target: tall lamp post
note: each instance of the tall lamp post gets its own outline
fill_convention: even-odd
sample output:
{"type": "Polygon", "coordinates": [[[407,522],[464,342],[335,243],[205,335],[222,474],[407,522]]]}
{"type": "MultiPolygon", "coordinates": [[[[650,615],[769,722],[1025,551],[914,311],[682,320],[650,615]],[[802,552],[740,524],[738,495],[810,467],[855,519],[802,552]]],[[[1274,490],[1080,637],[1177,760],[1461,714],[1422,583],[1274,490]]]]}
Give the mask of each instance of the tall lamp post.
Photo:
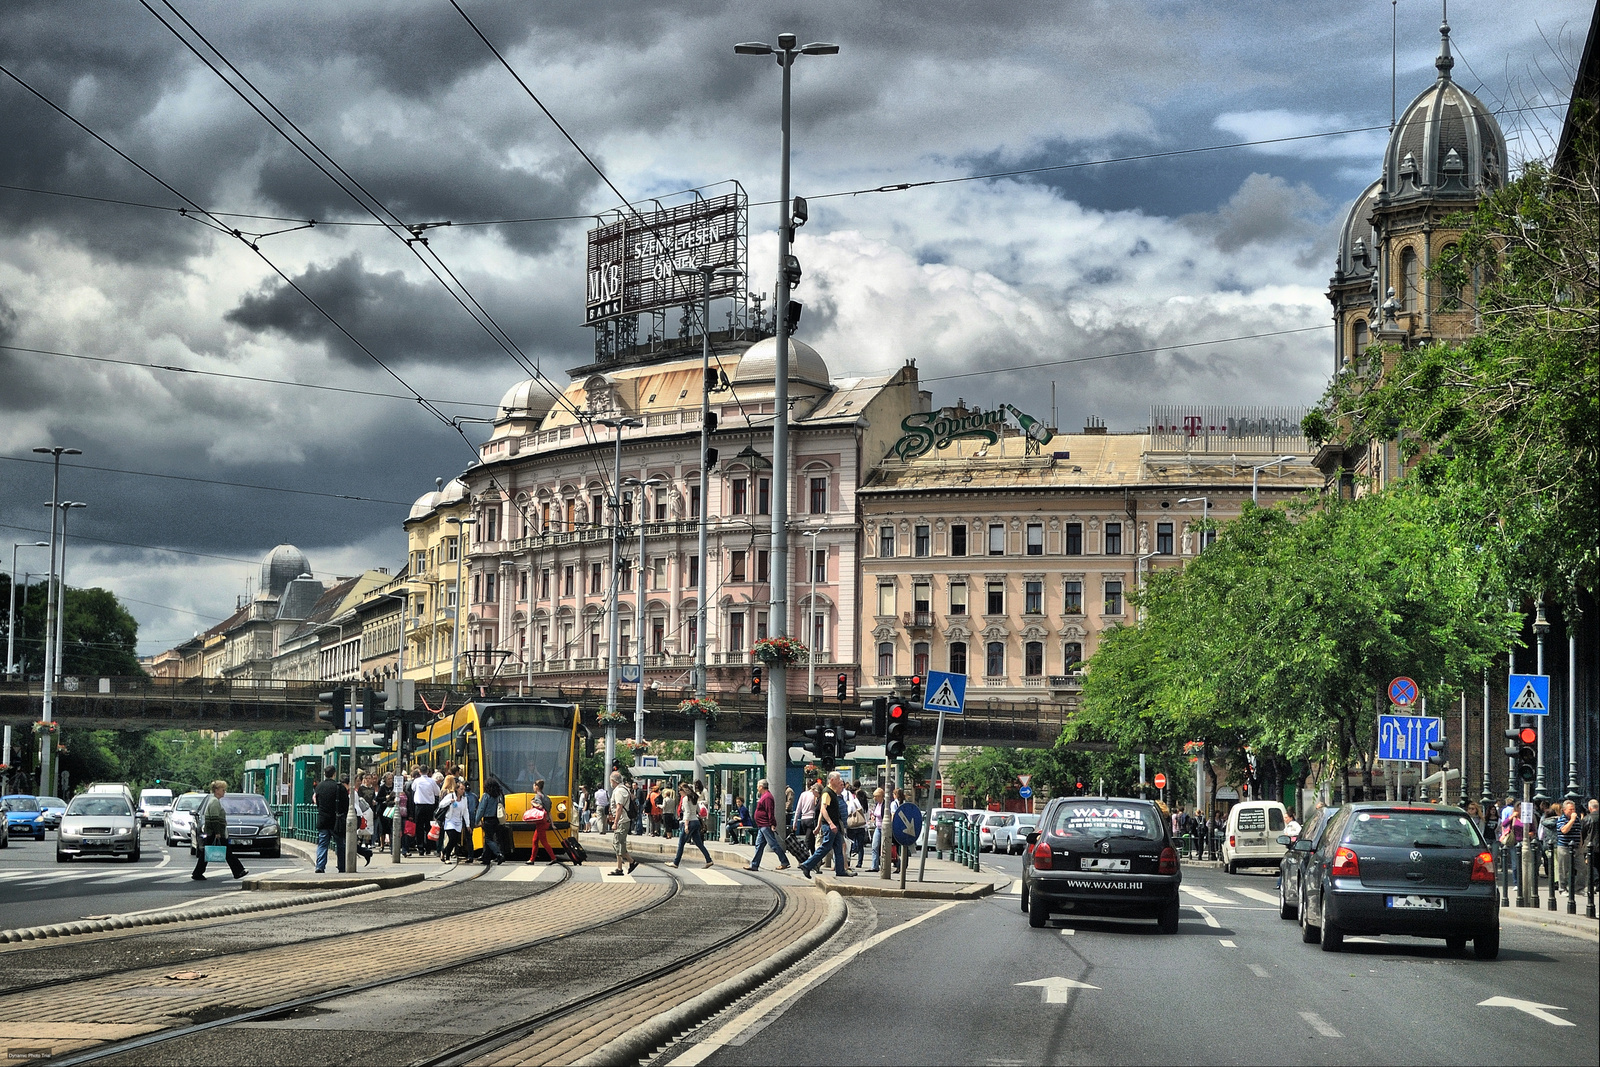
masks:
{"type": "Polygon", "coordinates": [[[1180,504],[1198,502],[1202,503],[1202,525],[1196,552],[1197,557],[1206,547],[1206,540],[1209,529],[1209,496],[1204,496],[1179,498],[1176,502],[1180,504]]]}
{"type": "Polygon", "coordinates": [[[7,659],[6,672],[7,680],[16,672],[15,657],[15,639],[17,627],[16,606],[17,552],[20,547],[50,547],[50,543],[44,541],[13,543],[13,566],[11,570],[10,595],[7,635],[7,659]]]}
{"type": "MultiPolygon", "coordinates": [[[[799,55],[816,56],[838,54],[839,46],[827,43],[810,43],[797,48],[798,37],[791,33],[779,33],[776,46],[761,42],[741,42],[734,47],[736,55],[773,56],[781,69],[779,222],[775,295],[775,390],[773,443],[772,578],[771,633],[775,638],[788,635],[787,592],[789,574],[787,517],[789,489],[788,422],[789,327],[788,316],[791,262],[790,247],[794,217],[791,213],[790,174],[791,124],[791,70],[799,55]]],[[[786,713],[786,669],[775,663],[770,670],[767,735],[767,776],[778,798],[784,795],[780,787],[787,779],[788,747],[786,713]]],[[[779,825],[787,825],[787,808],[779,813],[779,825]]]]}
{"type": "Polygon", "coordinates": [[[628,478],[621,485],[636,490],[635,520],[638,531],[638,548],[635,620],[635,655],[638,674],[636,686],[634,742],[643,743],[644,699],[644,651],[646,551],[645,528],[645,489],[657,490],[665,483],[660,477],[644,479],[628,478]]]}
{"type": "MultiPolygon", "coordinates": [[[[629,417],[595,419],[598,424],[611,428],[614,436],[614,477],[612,485],[611,561],[608,602],[608,643],[607,712],[615,716],[617,710],[617,697],[619,674],[618,649],[619,645],[618,608],[618,570],[621,515],[621,458],[622,432],[624,428],[636,428],[643,425],[640,420],[629,417]]],[[[608,774],[615,758],[614,729],[608,729],[605,759],[608,774]]],[[[705,501],[702,497],[701,508],[705,509],[705,501]]]]}
{"type": "MultiPolygon", "coordinates": [[[[1536,717],[1537,739],[1537,768],[1535,788],[1535,821],[1542,819],[1542,806],[1549,802],[1546,778],[1544,748],[1545,721],[1550,715],[1547,707],[1546,714],[1536,717]]],[[[1536,673],[1542,676],[1545,672],[1544,660],[1545,640],[1550,628],[1542,598],[1536,603],[1536,613],[1533,627],[1537,643],[1537,662],[1536,673]]],[[[1553,862],[1549,880],[1548,910],[1553,911],[1557,910],[1554,863],[1553,862]]],[[[1524,832],[1531,839],[1537,841],[1535,826],[1529,825],[1524,832]]],[[[1535,906],[1539,905],[1536,883],[1532,899],[1535,906]]],[[[1535,858],[1536,868],[1543,858],[1535,858]]]]}
{"type": "Polygon", "coordinates": [[[1276,459],[1252,467],[1252,504],[1257,503],[1258,497],[1258,485],[1259,473],[1263,470],[1289,462],[1294,462],[1295,456],[1281,456],[1276,459]]]}
{"type": "MultiPolygon", "coordinates": [[[[49,505],[51,510],[50,559],[45,624],[44,674],[42,719],[46,723],[53,722],[54,682],[54,637],[53,614],[56,609],[56,532],[60,461],[62,455],[82,455],[81,449],[59,446],[33,448],[34,453],[51,455],[53,459],[52,497],[49,505]]],[[[45,788],[54,785],[50,770],[54,753],[52,736],[47,729],[41,737],[39,776],[39,784],[45,788]]]]}
{"type": "MultiPolygon", "coordinates": [[[[812,539],[806,558],[806,565],[810,580],[810,592],[806,611],[804,616],[805,622],[804,640],[810,646],[815,645],[816,581],[816,548],[818,535],[823,532],[821,527],[804,531],[803,536],[812,539]]],[[[808,660],[808,673],[807,696],[808,702],[815,702],[815,668],[818,648],[812,647],[808,660]]]]}
{"type": "Polygon", "coordinates": [[[448,523],[457,526],[457,570],[455,586],[456,601],[452,629],[452,661],[450,678],[452,690],[456,687],[458,680],[458,670],[461,651],[463,614],[466,603],[466,595],[463,586],[463,562],[467,549],[467,527],[476,525],[476,517],[451,517],[444,519],[448,523]]]}

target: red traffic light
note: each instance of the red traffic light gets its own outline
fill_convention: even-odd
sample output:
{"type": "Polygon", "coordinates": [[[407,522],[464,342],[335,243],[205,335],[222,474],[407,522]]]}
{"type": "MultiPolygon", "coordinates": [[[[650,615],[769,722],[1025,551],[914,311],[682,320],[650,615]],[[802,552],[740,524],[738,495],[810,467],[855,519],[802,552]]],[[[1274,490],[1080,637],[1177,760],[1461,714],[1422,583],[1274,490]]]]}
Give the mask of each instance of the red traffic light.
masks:
{"type": "Polygon", "coordinates": [[[1522,744],[1532,745],[1536,743],[1537,739],[1537,728],[1524,726],[1519,730],[1519,739],[1522,744]]]}
{"type": "Polygon", "coordinates": [[[899,704],[891,704],[888,711],[888,714],[891,721],[895,721],[903,719],[905,714],[905,710],[903,706],[899,704]]]}

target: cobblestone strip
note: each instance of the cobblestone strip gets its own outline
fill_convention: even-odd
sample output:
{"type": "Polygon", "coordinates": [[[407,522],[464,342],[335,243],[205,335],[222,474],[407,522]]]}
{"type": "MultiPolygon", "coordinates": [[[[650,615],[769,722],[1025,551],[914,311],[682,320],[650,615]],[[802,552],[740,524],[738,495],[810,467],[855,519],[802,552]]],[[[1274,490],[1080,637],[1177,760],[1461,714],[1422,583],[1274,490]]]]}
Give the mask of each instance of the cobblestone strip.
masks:
{"type": "Polygon", "coordinates": [[[168,975],[171,965],[70,984],[62,988],[5,998],[0,1004],[0,1033],[11,1023],[49,1019],[92,1019],[101,1025],[138,1027],[142,1033],[188,1024],[196,1013],[242,1012],[419,970],[464,961],[487,951],[520,947],[567,930],[576,930],[667,895],[667,888],[646,883],[619,885],[589,883],[564,886],[529,898],[431,922],[420,909],[416,925],[351,935],[335,958],[321,959],[292,944],[196,961],[196,970],[168,975]]]}
{"type": "Polygon", "coordinates": [[[343,899],[378,889],[373,885],[361,885],[344,889],[310,893],[290,899],[257,901],[246,903],[218,905],[181,911],[133,915],[113,916],[103,919],[88,919],[35,927],[0,930],[0,943],[16,943],[199,920],[294,907],[343,899]]]}
{"type": "Polygon", "coordinates": [[[814,929],[828,912],[827,900],[819,891],[800,888],[785,891],[789,901],[782,915],[751,938],[729,945],[708,957],[688,963],[682,970],[647,987],[626,990],[553,1023],[549,1031],[536,1034],[504,1046],[473,1061],[479,1067],[512,1067],[516,1065],[571,1064],[643,1024],[684,1003],[779,952],[814,929]]]}

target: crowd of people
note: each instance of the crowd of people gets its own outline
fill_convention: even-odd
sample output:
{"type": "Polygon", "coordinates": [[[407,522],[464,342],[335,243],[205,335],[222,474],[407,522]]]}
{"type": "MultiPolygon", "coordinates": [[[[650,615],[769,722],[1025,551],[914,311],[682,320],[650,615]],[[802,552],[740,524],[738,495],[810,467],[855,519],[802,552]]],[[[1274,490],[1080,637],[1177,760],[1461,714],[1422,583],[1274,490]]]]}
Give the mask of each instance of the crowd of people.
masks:
{"type": "MultiPolygon", "coordinates": [[[[1574,800],[1557,800],[1546,803],[1535,801],[1535,818],[1531,827],[1525,819],[1521,803],[1508,794],[1500,808],[1496,840],[1503,850],[1520,852],[1526,841],[1533,841],[1535,860],[1544,879],[1553,881],[1557,892],[1584,892],[1590,881],[1600,874],[1600,799],[1591,798],[1582,812],[1574,800]]],[[[1514,890],[1521,887],[1522,862],[1508,862],[1514,890]]]]}

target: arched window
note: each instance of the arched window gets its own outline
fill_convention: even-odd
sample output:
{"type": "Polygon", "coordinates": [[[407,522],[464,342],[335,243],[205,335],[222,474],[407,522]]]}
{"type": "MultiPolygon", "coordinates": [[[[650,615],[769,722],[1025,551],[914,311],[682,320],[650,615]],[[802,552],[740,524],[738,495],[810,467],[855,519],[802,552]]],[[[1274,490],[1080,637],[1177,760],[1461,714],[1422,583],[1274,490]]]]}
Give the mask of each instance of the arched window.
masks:
{"type": "Polygon", "coordinates": [[[998,641],[991,641],[986,644],[986,676],[991,678],[1003,676],[1005,672],[1004,665],[1004,654],[1005,648],[1003,643],[998,641]]]}
{"type": "Polygon", "coordinates": [[[1440,273],[1441,290],[1440,295],[1440,309],[1448,311],[1459,310],[1462,302],[1462,280],[1463,274],[1460,264],[1452,261],[1456,251],[1456,245],[1450,244],[1441,249],[1440,258],[1444,263],[1444,268],[1440,273]]]}
{"type": "Polygon", "coordinates": [[[929,660],[931,647],[928,642],[916,642],[913,647],[913,673],[918,676],[925,677],[929,669],[929,660]]]}
{"type": "Polygon", "coordinates": [[[1404,312],[1414,312],[1420,310],[1420,296],[1418,260],[1414,250],[1408,246],[1401,254],[1402,288],[1400,298],[1404,312]]]}
{"type": "Polygon", "coordinates": [[[1044,671],[1044,647],[1042,642],[1031,641],[1024,644],[1024,674],[1028,677],[1040,677],[1044,671]]]}
{"type": "Polygon", "coordinates": [[[878,644],[878,667],[877,674],[881,677],[886,677],[894,675],[894,647],[892,642],[885,641],[878,644]]]}
{"type": "Polygon", "coordinates": [[[949,673],[965,676],[967,672],[967,646],[965,642],[952,642],[949,647],[949,673]]]}

